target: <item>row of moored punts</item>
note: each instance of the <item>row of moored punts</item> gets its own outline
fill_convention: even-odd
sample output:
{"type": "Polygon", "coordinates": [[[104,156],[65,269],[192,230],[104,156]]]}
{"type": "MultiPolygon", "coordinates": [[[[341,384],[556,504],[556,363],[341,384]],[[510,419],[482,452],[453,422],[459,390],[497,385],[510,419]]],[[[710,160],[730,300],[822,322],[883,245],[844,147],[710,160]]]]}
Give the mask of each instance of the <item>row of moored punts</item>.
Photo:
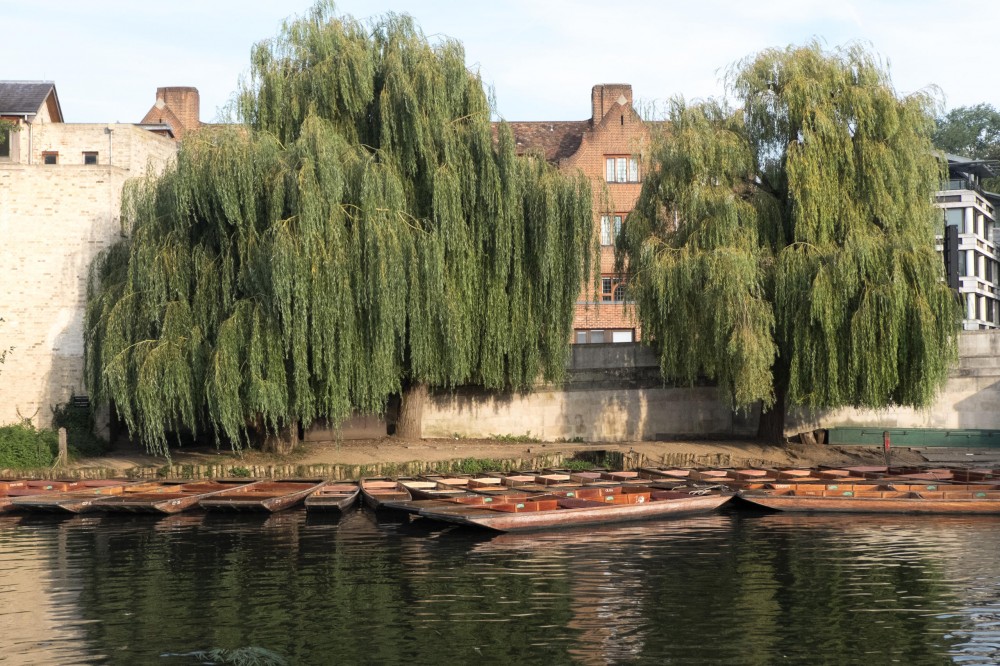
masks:
{"type": "Polygon", "coordinates": [[[584,471],[554,470],[466,475],[428,475],[410,478],[372,478],[359,481],[222,479],[205,481],[43,480],[0,480],[0,512],[21,510],[78,513],[93,511],[168,514],[190,510],[275,512],[304,504],[307,510],[344,512],[352,507],[360,495],[369,508],[407,513],[415,517],[500,531],[521,531],[671,517],[712,511],[733,500],[744,507],[783,511],[1000,514],[1000,469],[932,469],[865,466],[859,467],[804,469],[700,469],[645,467],[629,471],[584,471]]]}

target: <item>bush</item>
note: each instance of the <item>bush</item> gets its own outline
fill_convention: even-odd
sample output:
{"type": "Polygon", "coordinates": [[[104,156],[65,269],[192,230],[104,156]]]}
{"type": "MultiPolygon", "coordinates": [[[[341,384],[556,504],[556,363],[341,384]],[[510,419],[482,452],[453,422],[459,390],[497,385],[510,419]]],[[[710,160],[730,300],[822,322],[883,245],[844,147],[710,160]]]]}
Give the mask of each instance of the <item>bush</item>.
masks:
{"type": "Polygon", "coordinates": [[[39,430],[27,423],[0,427],[0,468],[21,469],[47,467],[53,465],[58,449],[58,438],[56,432],[52,430],[39,430]]]}
{"type": "Polygon", "coordinates": [[[89,407],[78,407],[67,403],[56,408],[53,412],[53,428],[57,430],[62,427],[67,429],[67,438],[70,454],[74,457],[90,457],[103,455],[109,448],[109,442],[95,435],[93,415],[89,407]]]}

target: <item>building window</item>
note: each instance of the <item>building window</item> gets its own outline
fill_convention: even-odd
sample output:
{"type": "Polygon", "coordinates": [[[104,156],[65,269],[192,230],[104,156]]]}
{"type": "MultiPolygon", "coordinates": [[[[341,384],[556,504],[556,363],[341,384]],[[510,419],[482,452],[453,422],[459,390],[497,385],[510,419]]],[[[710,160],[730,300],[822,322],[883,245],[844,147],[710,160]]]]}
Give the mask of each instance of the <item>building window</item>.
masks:
{"type": "Polygon", "coordinates": [[[86,165],[98,165],[98,152],[94,151],[84,151],[83,154],[83,163],[86,165]]]}
{"type": "Polygon", "coordinates": [[[621,302],[625,300],[625,285],[623,280],[611,277],[601,277],[601,302],[621,302]]]}
{"type": "Polygon", "coordinates": [[[46,165],[54,165],[58,163],[58,152],[52,151],[46,151],[42,153],[43,157],[43,163],[46,165]]]}
{"type": "Polygon", "coordinates": [[[615,244],[617,238],[620,233],[625,213],[619,213],[612,215],[605,215],[601,217],[601,237],[600,241],[602,246],[610,246],[615,244]]]}
{"type": "Polygon", "coordinates": [[[0,142],[0,159],[5,161],[10,159],[11,151],[11,145],[13,138],[13,134],[10,130],[6,132],[0,132],[0,142]]]}
{"type": "Polygon", "coordinates": [[[640,182],[638,160],[635,156],[606,156],[606,181],[610,183],[636,183],[640,182]]]}
{"type": "Polygon", "coordinates": [[[574,339],[576,344],[630,343],[634,341],[634,329],[576,329],[574,339]]]}

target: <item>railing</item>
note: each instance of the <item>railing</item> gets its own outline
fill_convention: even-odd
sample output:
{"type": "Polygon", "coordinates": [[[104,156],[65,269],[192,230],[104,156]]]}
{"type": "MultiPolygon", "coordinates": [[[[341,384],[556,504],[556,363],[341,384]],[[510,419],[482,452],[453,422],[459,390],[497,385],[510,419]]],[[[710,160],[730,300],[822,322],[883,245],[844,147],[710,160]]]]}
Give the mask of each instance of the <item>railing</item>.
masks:
{"type": "Polygon", "coordinates": [[[980,191],[980,187],[972,179],[966,178],[961,178],[959,179],[949,179],[945,184],[947,186],[942,189],[949,190],[965,190],[980,191]]]}

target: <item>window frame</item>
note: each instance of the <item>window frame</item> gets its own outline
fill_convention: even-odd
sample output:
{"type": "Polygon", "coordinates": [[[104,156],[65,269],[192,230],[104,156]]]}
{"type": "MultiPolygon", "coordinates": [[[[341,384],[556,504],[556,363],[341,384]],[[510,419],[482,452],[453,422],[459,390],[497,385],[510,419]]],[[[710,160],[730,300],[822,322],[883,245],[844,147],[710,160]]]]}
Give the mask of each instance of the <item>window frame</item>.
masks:
{"type": "Polygon", "coordinates": [[[603,247],[610,247],[615,245],[621,232],[622,226],[628,214],[629,213],[615,213],[601,215],[600,222],[600,245],[603,247]]]}
{"type": "Polygon", "coordinates": [[[622,303],[626,302],[625,286],[625,279],[611,275],[601,275],[601,291],[599,295],[601,303],[622,303]]]}
{"type": "Polygon", "coordinates": [[[607,154],[605,157],[605,181],[610,184],[637,184],[641,182],[641,171],[638,157],[630,154],[607,154]]]}
{"type": "Polygon", "coordinates": [[[99,151],[83,151],[83,165],[99,165],[99,151]],[[93,162],[88,162],[88,158],[93,158],[93,162]]]}

